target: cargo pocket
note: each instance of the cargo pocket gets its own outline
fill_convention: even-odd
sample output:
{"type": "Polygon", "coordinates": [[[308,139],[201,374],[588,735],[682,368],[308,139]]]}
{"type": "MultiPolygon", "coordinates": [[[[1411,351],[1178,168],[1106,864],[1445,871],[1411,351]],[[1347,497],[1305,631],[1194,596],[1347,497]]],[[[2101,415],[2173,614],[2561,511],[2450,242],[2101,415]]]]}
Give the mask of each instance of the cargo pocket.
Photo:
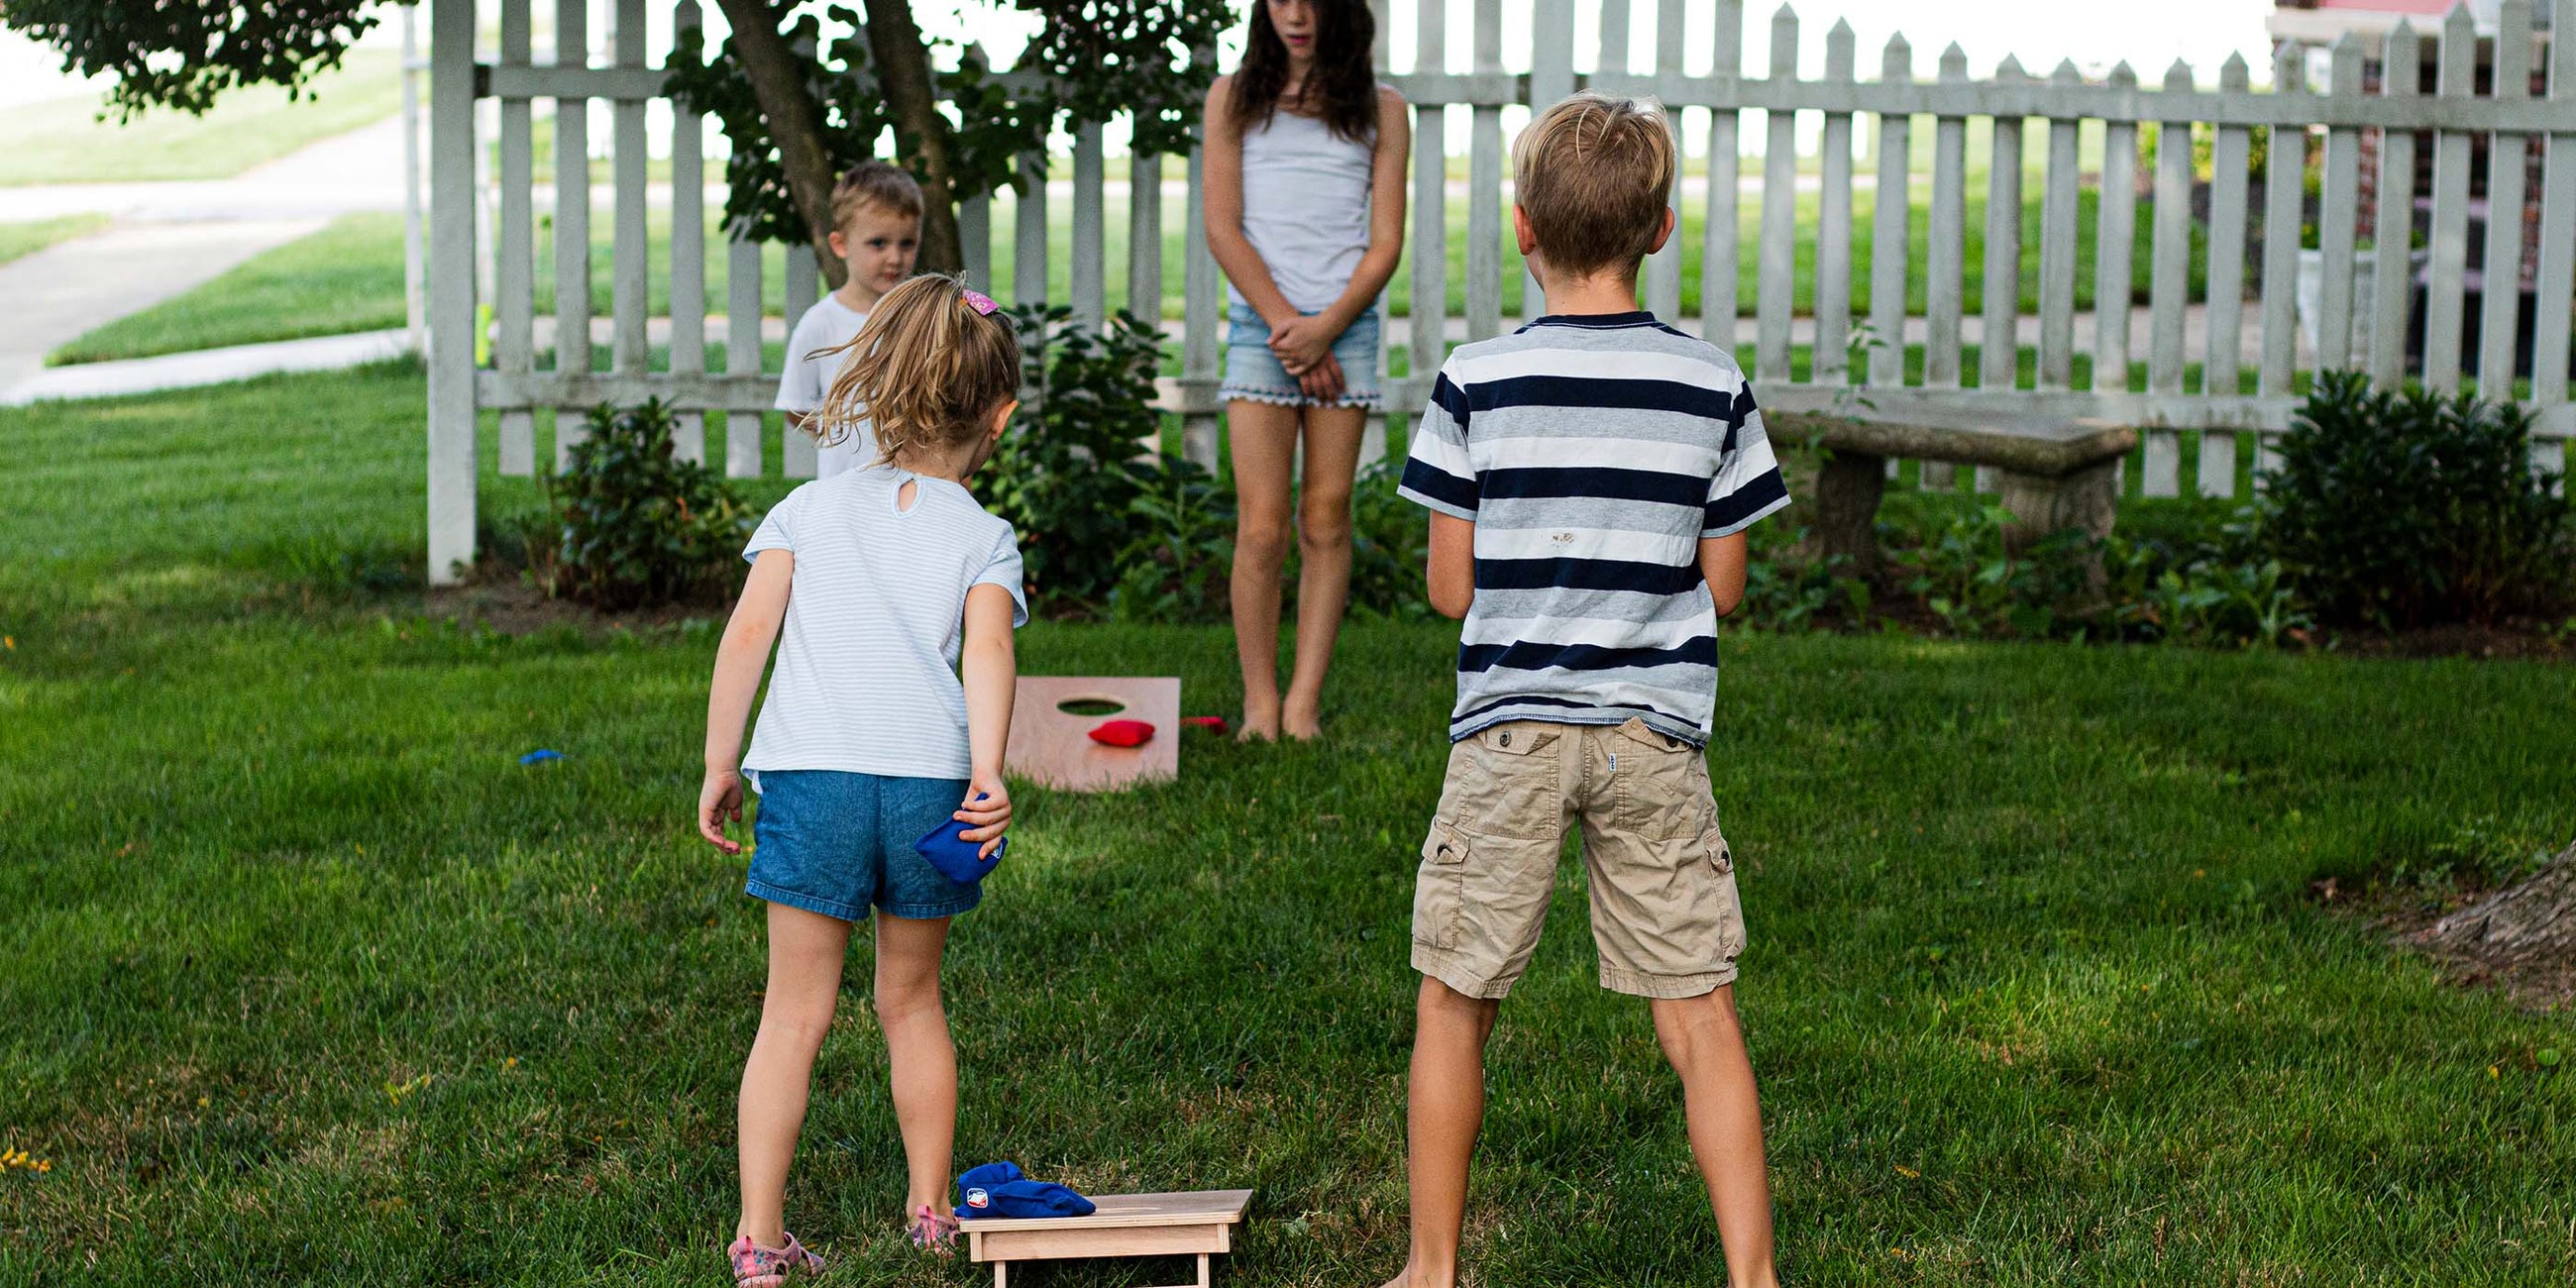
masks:
{"type": "Polygon", "coordinates": [[[1704,753],[1700,748],[1663,734],[1633,720],[1615,731],[1619,736],[1606,744],[1616,763],[1611,767],[1616,790],[1612,825],[1644,839],[1662,841],[1695,836],[1712,807],[1704,753]]]}
{"type": "Polygon", "coordinates": [[[1445,822],[1435,823],[1422,846],[1422,863],[1418,872],[1414,909],[1413,940],[1418,944],[1442,951],[1456,950],[1464,904],[1463,884],[1469,840],[1445,822]]]}
{"type": "Polygon", "coordinates": [[[1702,839],[1703,848],[1715,876],[1718,900],[1719,950],[1721,957],[1731,961],[1740,955],[1746,944],[1746,926],[1738,894],[1731,849],[1717,826],[1713,814],[1708,817],[1702,839]]]}
{"type": "Polygon", "coordinates": [[[1445,793],[1441,821],[1473,835],[1520,840],[1549,840],[1562,836],[1564,800],[1557,743],[1569,730],[1521,721],[1483,729],[1461,745],[1456,754],[1464,757],[1466,774],[1453,774],[1457,791],[1445,793]]]}

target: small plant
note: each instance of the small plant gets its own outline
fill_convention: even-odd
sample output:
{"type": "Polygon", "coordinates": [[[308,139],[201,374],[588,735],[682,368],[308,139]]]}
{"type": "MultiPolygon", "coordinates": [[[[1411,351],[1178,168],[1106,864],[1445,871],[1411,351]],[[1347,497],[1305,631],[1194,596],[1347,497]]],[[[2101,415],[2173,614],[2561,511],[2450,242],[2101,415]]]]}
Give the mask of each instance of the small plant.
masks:
{"type": "Polygon", "coordinates": [[[567,469],[545,483],[556,540],[528,542],[531,575],[548,594],[565,596],[601,609],[616,611],[720,594],[754,520],[727,482],[706,466],[678,459],[673,450],[671,410],[657,399],[622,411],[603,405],[588,413],[588,437],[571,449],[567,469]]]}
{"type": "Polygon", "coordinates": [[[1396,493],[1404,465],[1402,457],[1385,457],[1363,468],[1355,481],[1353,497],[1353,547],[1349,602],[1353,610],[1400,620],[1425,620],[1433,616],[1425,589],[1424,574],[1428,556],[1428,524],[1426,512],[1396,493]]]}
{"type": "Polygon", "coordinates": [[[1123,311],[1097,333],[1073,321],[1068,307],[1025,306],[1010,312],[1022,343],[1024,403],[994,459],[976,478],[974,487],[993,512],[1011,522],[1019,535],[1032,595],[1050,612],[1101,613],[1122,584],[1124,558],[1136,540],[1135,505],[1149,488],[1172,477],[1151,444],[1161,431],[1162,414],[1153,404],[1162,348],[1158,330],[1123,311]]]}
{"type": "Polygon", "coordinates": [[[1108,598],[1109,617],[1121,621],[1193,623],[1221,621],[1228,612],[1235,501],[1231,487],[1184,456],[1166,454],[1136,467],[1143,487],[1128,509],[1135,537],[1119,557],[1121,573],[1108,598]]]}
{"type": "Polygon", "coordinates": [[[2530,465],[2531,414],[2520,406],[2411,390],[2402,394],[2374,389],[2360,372],[2322,373],[2292,429],[2279,440],[2280,466],[2267,472],[2257,534],[2259,543],[2324,620],[2385,630],[2452,622],[2492,623],[2509,614],[2548,611],[2566,602],[2575,555],[2563,476],[2535,474],[2530,465]]]}
{"type": "Polygon", "coordinates": [[[1752,528],[1744,603],[1732,617],[1752,628],[1792,633],[1817,628],[1836,618],[1855,628],[1866,627],[1872,600],[1868,582],[1852,573],[1849,556],[1812,557],[1800,553],[1808,544],[1809,530],[1803,527],[1774,533],[1768,524],[1752,528]]]}

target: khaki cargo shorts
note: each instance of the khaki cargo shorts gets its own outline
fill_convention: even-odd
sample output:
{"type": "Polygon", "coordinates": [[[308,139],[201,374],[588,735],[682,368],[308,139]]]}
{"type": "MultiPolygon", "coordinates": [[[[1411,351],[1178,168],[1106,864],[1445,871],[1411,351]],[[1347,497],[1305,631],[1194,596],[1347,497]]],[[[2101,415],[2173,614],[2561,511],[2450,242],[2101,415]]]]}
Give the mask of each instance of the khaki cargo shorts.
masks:
{"type": "Polygon", "coordinates": [[[1733,982],[1746,935],[1729,850],[1719,831],[1704,754],[1633,719],[1616,727],[1517,721],[1495,725],[1453,745],[1437,818],[1423,847],[1415,899],[1412,965],[1469,997],[1501,998],[1523,973],[1541,936],[1568,821],[1580,820],[1601,986],[1619,993],[1656,998],[1696,997],[1733,982]]]}

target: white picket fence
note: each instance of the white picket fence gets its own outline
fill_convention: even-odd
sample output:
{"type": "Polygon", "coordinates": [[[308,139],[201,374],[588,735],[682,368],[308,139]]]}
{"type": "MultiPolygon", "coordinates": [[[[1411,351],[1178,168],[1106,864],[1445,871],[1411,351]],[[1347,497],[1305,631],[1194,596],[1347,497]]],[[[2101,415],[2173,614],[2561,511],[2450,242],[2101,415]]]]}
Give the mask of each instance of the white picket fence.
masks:
{"type": "MultiPolygon", "coordinates": [[[[2146,428],[2141,488],[2150,495],[2238,493],[2237,437],[2286,427],[2302,371],[2354,366],[2394,383],[2417,357],[2426,383],[2455,388],[2461,379],[2470,224],[2494,210],[2484,260],[2478,351],[2479,392],[2513,397],[2526,180],[2522,164],[2495,164],[2483,191],[2472,188],[2473,149],[2512,159],[2545,147],[2530,385],[2546,438],[2537,465],[2559,469],[2576,414],[2568,399],[2570,299],[2576,295],[2576,42],[2548,41],[2547,96],[2532,100],[2533,0],[2503,0],[2489,96],[2475,94],[2479,37],[2464,5],[2431,34],[2401,26],[2387,38],[2380,92],[2362,93],[2363,47],[2349,36],[2332,47],[2328,85],[2306,85],[2306,50],[2280,49],[2271,92],[2255,92],[2239,58],[2206,90],[2178,63],[2150,90],[2124,65],[2094,84],[2067,63],[2036,79],[2012,59],[1978,81],[1954,44],[1924,82],[1901,35],[1885,47],[1877,80],[1858,80],[1854,34],[1840,22],[1826,34],[1823,79],[1799,77],[1800,20],[1784,5],[1770,20],[1767,74],[1746,76],[1742,0],[1717,0],[1712,72],[1685,75],[1685,0],[1599,0],[1599,49],[1624,64],[1632,22],[1655,24],[1651,65],[1574,67],[1576,0],[1533,0],[1533,65],[1518,72],[1502,65],[1502,0],[1475,0],[1470,70],[1447,72],[1445,3],[1414,0],[1415,69],[1387,69],[1384,34],[1404,3],[1379,0],[1381,75],[1416,107],[1409,327],[1409,376],[1385,381],[1392,416],[1420,406],[1447,347],[1447,105],[1468,108],[1463,337],[1476,340],[1503,330],[1505,106],[1549,103],[1581,87],[1657,97],[1709,158],[1703,210],[1694,213],[1706,283],[1697,318],[1683,316],[1683,236],[1650,260],[1641,289],[1649,309],[1730,348],[1743,338],[1737,298],[1745,111],[1763,112],[1752,371],[1766,407],[1946,425],[2026,418],[2105,417],[2146,428]],[[2132,335],[2131,294],[2141,125],[2179,143],[2200,123],[2216,130],[2201,299],[2193,299],[2192,150],[2160,146],[2149,195],[2151,288],[2145,335],[2132,335]],[[2246,221],[2259,194],[2267,231],[2300,227],[2309,132],[2325,134],[2314,352],[2301,360],[2297,238],[2267,234],[2260,264],[2245,263],[2246,221]],[[1964,365],[1970,130],[1987,131],[1995,158],[2023,158],[2025,131],[2045,132],[2045,163],[1989,167],[1982,308],[1976,369],[1964,365]],[[2430,133],[2433,160],[2420,354],[2407,353],[2413,272],[2356,273],[2358,243],[2409,246],[2418,220],[2411,183],[2418,133],[2430,133]],[[2100,139],[2091,385],[2076,387],[2080,156],[2100,139]],[[1857,131],[1875,131],[1866,337],[1852,345],[1857,131]],[[2037,315],[2020,311],[2025,181],[2040,183],[2037,315]],[[1907,215],[1928,199],[1927,308],[1909,319],[1907,215]],[[1799,226],[1799,113],[1818,115],[1818,219],[1799,226]],[[2372,210],[2361,209],[2358,176],[2364,138],[2376,140],[2384,179],[2372,210]],[[2257,129],[2276,159],[2257,195],[2248,163],[2257,129]],[[1933,131],[1927,191],[1912,166],[1915,129],[1933,131]],[[2439,41],[2436,83],[2416,83],[2420,41],[2439,41]],[[1813,247],[1812,298],[1801,301],[1794,270],[1801,246],[1813,247]],[[2018,379],[2023,344],[2036,344],[2033,382],[2018,379]],[[1920,339],[1921,375],[1909,382],[1905,345],[1920,339]],[[2187,439],[2198,439],[2198,469],[2181,477],[2187,439]],[[2201,345],[2186,343],[2193,306],[2202,306],[2201,345]]],[[[498,56],[478,63],[476,0],[432,0],[429,550],[434,581],[473,559],[478,415],[495,411],[502,472],[536,469],[535,412],[661,398],[685,411],[681,450],[703,455],[708,424],[724,425],[727,473],[810,475],[812,445],[794,433],[766,460],[757,416],[771,404],[777,373],[763,369],[760,246],[737,242],[728,250],[723,371],[707,371],[704,124],[686,112],[672,116],[670,262],[647,262],[647,103],[662,97],[663,69],[646,64],[644,0],[614,0],[607,65],[589,59],[588,0],[557,0],[555,59],[533,62],[529,0],[500,0],[498,56]],[[536,361],[534,102],[554,100],[555,335],[590,333],[588,102],[611,103],[612,300],[607,369],[577,344],[550,370],[536,361]],[[477,300],[478,97],[498,101],[488,302],[477,300]],[[647,286],[667,272],[669,371],[648,371],[647,286]],[[490,304],[490,365],[475,361],[478,301],[490,304]]],[[[1213,459],[1223,289],[1200,229],[1200,163],[1188,157],[1181,372],[1166,394],[1193,455],[1213,459]]],[[[1073,134],[1069,305],[1087,322],[1106,315],[1107,166],[1100,126],[1073,134]]],[[[1130,158],[1128,300],[1160,302],[1164,157],[1130,158]]],[[[1016,301],[1044,298],[1049,214],[1044,157],[1028,158],[1009,251],[1016,301]]],[[[986,281],[995,260],[989,200],[960,210],[969,275],[986,281]]],[[[788,320],[817,297],[818,271],[802,251],[785,256],[788,320]]],[[[2546,0],[2558,31],[2576,30],[2576,0],[2546,0]]],[[[697,0],[681,0],[676,24],[698,24],[697,0]]],[[[1524,314],[1540,311],[1540,292],[1524,281],[1524,314]]],[[[580,422],[560,416],[557,452],[580,422]]]]}

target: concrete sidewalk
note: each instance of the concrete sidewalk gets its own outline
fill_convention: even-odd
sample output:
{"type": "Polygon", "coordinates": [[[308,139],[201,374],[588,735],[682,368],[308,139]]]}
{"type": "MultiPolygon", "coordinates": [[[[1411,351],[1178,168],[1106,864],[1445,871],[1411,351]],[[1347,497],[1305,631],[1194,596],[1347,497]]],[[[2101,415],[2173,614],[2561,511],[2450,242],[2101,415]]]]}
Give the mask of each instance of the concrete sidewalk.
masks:
{"type": "Polygon", "coordinates": [[[98,233],[69,240],[0,266],[0,390],[3,395],[42,371],[47,353],[95,328],[203,284],[257,254],[319,230],[327,221],[317,217],[278,220],[234,221],[179,226],[122,222],[98,233]]]}
{"type": "Polygon", "coordinates": [[[0,406],[18,406],[45,400],[101,398],[228,383],[276,373],[335,370],[402,357],[411,351],[405,331],[394,329],[214,349],[145,358],[48,368],[0,391],[0,406]]]}

